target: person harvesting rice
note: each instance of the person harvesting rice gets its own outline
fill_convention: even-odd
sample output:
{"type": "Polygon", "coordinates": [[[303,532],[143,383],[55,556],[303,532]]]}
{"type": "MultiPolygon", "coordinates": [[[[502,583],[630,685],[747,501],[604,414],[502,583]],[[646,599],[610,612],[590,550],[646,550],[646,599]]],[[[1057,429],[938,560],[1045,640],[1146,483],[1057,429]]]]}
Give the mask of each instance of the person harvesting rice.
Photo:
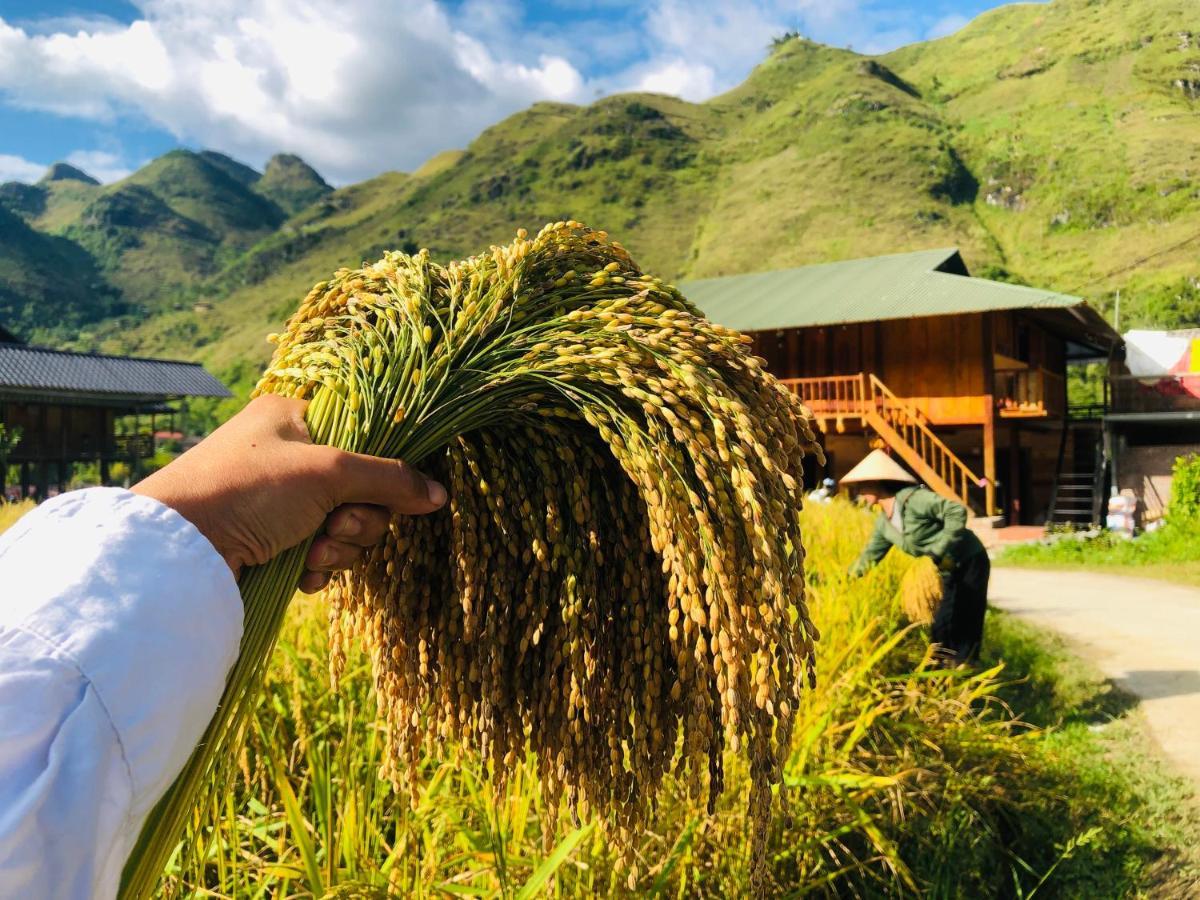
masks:
{"type": "Polygon", "coordinates": [[[931,637],[941,659],[951,663],[971,662],[977,659],[982,639],[991,564],[981,541],[967,526],[967,508],[926,488],[882,450],[875,449],[840,480],[851,487],[860,501],[880,509],[873,533],[850,572],[858,578],[895,547],[913,556],[930,558],[937,566],[942,580],[942,601],[933,614],[931,637]]]}

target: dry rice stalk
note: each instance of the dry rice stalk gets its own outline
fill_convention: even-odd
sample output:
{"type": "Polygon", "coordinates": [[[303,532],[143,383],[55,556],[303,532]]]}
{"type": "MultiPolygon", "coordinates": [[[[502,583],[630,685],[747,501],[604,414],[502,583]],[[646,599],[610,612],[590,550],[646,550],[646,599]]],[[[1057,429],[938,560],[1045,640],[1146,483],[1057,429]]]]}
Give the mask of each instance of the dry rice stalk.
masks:
{"type": "Polygon", "coordinates": [[[905,616],[913,623],[923,625],[930,625],[943,596],[943,589],[941,576],[933,560],[928,557],[919,557],[908,569],[902,579],[898,588],[898,598],[905,616]]]}
{"type": "MultiPolygon", "coordinates": [[[[442,267],[427,256],[398,253],[317,285],[290,321],[258,390],[309,398],[307,420],[315,441],[413,462],[447,484],[452,501],[437,515],[393,520],[390,537],[328,590],[335,679],[346,639],[364,640],[373,660],[378,707],[390,743],[385,775],[415,795],[417,762],[448,740],[478,747],[501,786],[529,747],[536,751],[550,835],[562,800],[574,814],[595,813],[628,863],[664,776],[672,772],[711,803],[722,788],[722,750],[744,748],[751,761],[750,817],[755,861],[762,864],[773,787],[780,779],[802,681],[812,678],[814,629],[805,606],[800,526],[802,456],[819,453],[809,414],[747,351],[748,338],[706,320],[672,287],[642,272],[619,244],[577,222],[559,222],[482,255],[442,267]]],[[[224,708],[235,708],[211,727],[213,747],[237,732],[301,568],[302,552],[283,556],[242,580],[249,633],[224,708]]],[[[176,784],[185,813],[197,788],[176,784]]]]}

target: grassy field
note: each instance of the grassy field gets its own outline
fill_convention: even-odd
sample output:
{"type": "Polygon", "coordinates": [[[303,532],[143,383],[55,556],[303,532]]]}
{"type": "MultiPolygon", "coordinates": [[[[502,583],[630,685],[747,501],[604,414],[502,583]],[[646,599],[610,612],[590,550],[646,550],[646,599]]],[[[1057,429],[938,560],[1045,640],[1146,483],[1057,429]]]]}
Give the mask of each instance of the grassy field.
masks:
{"type": "Polygon", "coordinates": [[[1087,539],[1062,538],[1053,542],[1019,545],[1006,548],[998,559],[998,564],[1023,567],[1102,570],[1116,574],[1158,579],[1200,587],[1200,539],[1194,521],[1185,520],[1173,524],[1169,523],[1157,531],[1127,539],[1105,532],[1087,539]]]}
{"type": "Polygon", "coordinates": [[[1200,587],[1200,560],[1174,562],[1166,561],[1131,564],[1110,559],[1091,560],[1050,558],[1041,559],[1029,556],[1019,556],[1011,557],[1006,554],[999,562],[1006,566],[1067,570],[1103,571],[1110,574],[1158,580],[1194,587],[1200,587]]]}
{"type": "MultiPolygon", "coordinates": [[[[1137,699],[1119,689],[1071,651],[1062,638],[994,609],[988,616],[984,661],[1003,660],[1010,675],[1021,675],[1001,686],[998,696],[1028,722],[1042,730],[1041,743],[1050,756],[1069,769],[1077,792],[1095,797],[1097,803],[1113,803],[1113,818],[1124,822],[1126,846],[1168,848],[1141,868],[1137,887],[1129,896],[1190,897],[1200,893],[1200,857],[1195,850],[1200,832],[1200,810],[1194,790],[1170,772],[1144,728],[1137,710],[1137,699]]],[[[1042,891],[1053,896],[1118,896],[1118,887],[1094,894],[1050,883],[1042,891]]]]}
{"type": "MultiPolygon", "coordinates": [[[[773,896],[1131,896],[1190,878],[1181,850],[1197,832],[1182,811],[1184,790],[1147,761],[1125,703],[1028,630],[994,615],[985,669],[946,672],[927,667],[924,636],[902,623],[895,592],[909,560],[895,555],[859,583],[844,574],[870,526],[864,514],[839,503],[806,511],[814,614],[823,632],[819,653],[820,683],[803,705],[786,777],[789,793],[770,835],[773,896]]],[[[245,752],[238,758],[233,788],[198,833],[199,862],[186,853],[175,859],[170,886],[220,896],[484,896],[529,897],[546,887],[555,895],[739,896],[746,890],[745,769],[737,756],[727,759],[727,790],[710,817],[676,784],[668,787],[654,825],[641,842],[636,872],[618,872],[593,822],[565,817],[547,844],[538,824],[545,811],[529,764],[505,792],[496,793],[472,754],[450,746],[425,761],[423,786],[414,797],[397,797],[377,776],[384,744],[374,720],[369,659],[353,657],[338,693],[328,687],[324,613],[319,599],[299,598],[290,615],[245,752]]]]}

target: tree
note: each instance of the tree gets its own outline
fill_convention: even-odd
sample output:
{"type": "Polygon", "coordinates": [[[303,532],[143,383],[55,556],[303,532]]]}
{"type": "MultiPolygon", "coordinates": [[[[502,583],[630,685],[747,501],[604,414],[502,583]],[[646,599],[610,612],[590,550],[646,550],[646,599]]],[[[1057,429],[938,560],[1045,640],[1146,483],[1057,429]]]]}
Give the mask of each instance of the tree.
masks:
{"type": "Polygon", "coordinates": [[[800,33],[796,30],[789,30],[772,38],[770,50],[774,51],[792,40],[801,37],[800,33]]]}

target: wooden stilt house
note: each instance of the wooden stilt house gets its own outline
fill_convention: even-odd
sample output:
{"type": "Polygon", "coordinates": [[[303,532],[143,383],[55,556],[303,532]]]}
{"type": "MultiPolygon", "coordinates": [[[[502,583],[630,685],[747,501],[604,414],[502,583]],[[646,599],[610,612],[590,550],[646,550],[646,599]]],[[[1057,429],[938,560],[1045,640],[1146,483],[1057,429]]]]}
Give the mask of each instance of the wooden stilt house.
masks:
{"type": "Polygon", "coordinates": [[[1080,297],[971,277],[957,249],[940,249],[758,273],[689,281],[679,288],[713,320],[753,335],[755,352],[818,415],[829,460],[826,473],[839,478],[874,445],[888,448],[933,490],[966,503],[978,515],[1004,515],[1010,523],[1041,523],[1049,514],[1063,474],[1074,476],[1075,461],[1099,447],[1099,433],[1069,432],[1066,379],[1069,362],[1111,358],[1121,337],[1080,297]]]}
{"type": "Polygon", "coordinates": [[[5,496],[7,476],[15,472],[16,495],[44,499],[52,490],[65,490],[75,463],[98,463],[100,483],[110,484],[110,464],[125,462],[135,477],[141,462],[153,455],[155,424],[172,420],[189,397],[231,397],[229,390],[199,365],[187,362],[59,351],[22,344],[10,333],[2,332],[0,343],[0,423],[14,443],[0,448],[0,497],[5,496]]]}

